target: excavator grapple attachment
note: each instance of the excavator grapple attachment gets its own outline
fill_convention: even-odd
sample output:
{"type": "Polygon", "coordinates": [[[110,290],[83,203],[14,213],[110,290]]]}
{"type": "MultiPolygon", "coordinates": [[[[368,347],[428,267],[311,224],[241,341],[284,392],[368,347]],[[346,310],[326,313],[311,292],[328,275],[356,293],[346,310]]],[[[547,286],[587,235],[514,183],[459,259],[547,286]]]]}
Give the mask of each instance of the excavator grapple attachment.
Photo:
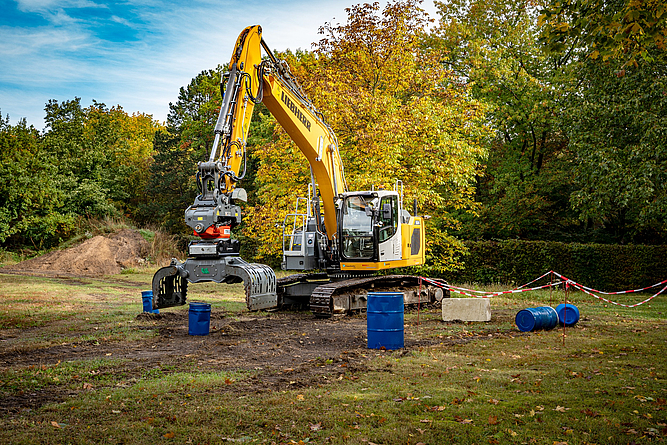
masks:
{"type": "Polygon", "coordinates": [[[179,275],[176,265],[172,265],[159,269],[155,274],[152,281],[153,299],[153,309],[159,309],[183,305],[186,303],[187,286],[187,281],[183,276],[179,275]]]}
{"type": "Polygon", "coordinates": [[[170,266],[159,269],[153,277],[153,308],[158,309],[186,304],[187,283],[210,282],[225,283],[230,284],[244,282],[246,303],[249,310],[256,310],[277,308],[278,302],[276,287],[277,280],[274,271],[268,266],[262,264],[248,263],[237,256],[226,256],[215,258],[189,258],[183,262],[173,259],[170,266]]]}

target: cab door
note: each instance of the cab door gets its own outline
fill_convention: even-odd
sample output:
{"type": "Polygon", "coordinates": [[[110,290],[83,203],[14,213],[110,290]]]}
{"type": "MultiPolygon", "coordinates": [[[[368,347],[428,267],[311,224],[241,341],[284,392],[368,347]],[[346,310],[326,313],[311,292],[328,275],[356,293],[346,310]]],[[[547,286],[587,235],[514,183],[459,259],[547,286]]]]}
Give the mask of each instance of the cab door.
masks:
{"type": "Polygon", "coordinates": [[[386,261],[398,260],[402,259],[401,250],[401,231],[399,221],[399,210],[398,196],[394,195],[389,195],[381,197],[376,226],[376,237],[378,245],[378,258],[379,262],[386,261]]]}

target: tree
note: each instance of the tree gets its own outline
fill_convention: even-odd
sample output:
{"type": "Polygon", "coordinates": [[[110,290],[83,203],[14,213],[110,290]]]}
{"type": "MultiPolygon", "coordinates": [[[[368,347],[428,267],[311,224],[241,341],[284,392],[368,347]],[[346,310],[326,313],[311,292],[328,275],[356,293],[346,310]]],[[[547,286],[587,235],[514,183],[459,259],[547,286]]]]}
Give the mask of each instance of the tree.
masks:
{"type": "MultiPolygon", "coordinates": [[[[397,178],[404,182],[406,203],[418,199],[420,211],[435,216],[429,225],[429,237],[441,246],[430,245],[431,263],[440,270],[454,267],[452,251],[461,247],[447,232],[458,224],[451,212],[456,209],[473,210],[474,180],[486,151],[480,143],[487,135],[483,121],[485,109],[479,102],[471,99],[469,90],[441,62],[444,52],[430,46],[427,31],[428,17],[419,6],[419,1],[390,2],[381,12],[378,3],[358,5],[346,9],[348,16],[345,25],[326,23],[321,29],[322,38],[313,53],[284,54],[294,73],[315,105],[323,114],[337,135],[350,190],[362,190],[380,186],[393,187],[397,178]]],[[[261,238],[259,258],[274,258],[280,251],[280,233],[268,223],[282,222],[282,217],[293,204],[296,196],[305,196],[310,178],[308,165],[282,129],[276,128],[275,139],[256,150],[260,165],[256,180],[259,199],[246,233],[261,238]]]]}
{"type": "Polygon", "coordinates": [[[562,128],[569,141],[570,150],[576,155],[574,162],[576,172],[571,204],[599,241],[629,243],[630,242],[661,243],[667,238],[665,191],[665,174],[667,163],[665,148],[665,134],[667,110],[665,103],[667,55],[665,51],[665,38],[667,34],[667,5],[661,1],[643,1],[617,0],[605,2],[582,0],[578,1],[549,2],[543,10],[538,23],[542,24],[541,39],[556,58],[566,61],[566,69],[576,82],[571,82],[558,104],[562,110],[562,128]]]}
{"type": "Polygon", "coordinates": [[[51,162],[57,166],[62,188],[67,198],[64,205],[67,210],[76,214],[97,217],[116,215],[134,216],[143,195],[145,169],[150,161],[154,134],[163,127],[148,115],[142,114],[129,115],[119,106],[108,109],[105,104],[94,101],[88,108],[81,108],[80,98],[60,103],[51,99],[46,106],[46,118],[47,128],[42,142],[51,162]]]}
{"type": "Polygon", "coordinates": [[[492,0],[437,2],[441,20],[433,38],[449,55],[443,62],[452,67],[462,81],[469,84],[474,98],[490,106],[489,120],[495,134],[489,146],[489,158],[478,181],[477,198],[482,203],[481,218],[467,218],[462,233],[465,237],[569,240],[579,224],[575,214],[569,207],[569,196],[572,191],[572,154],[559,125],[559,100],[569,79],[563,72],[558,58],[545,53],[537,40],[537,8],[527,1],[516,3],[492,0]]]}
{"type": "Polygon", "coordinates": [[[557,53],[569,52],[575,49],[582,49],[586,55],[594,59],[600,58],[605,61],[611,58],[621,60],[625,66],[637,66],[639,57],[647,62],[654,60],[653,53],[665,51],[667,36],[667,4],[662,0],[549,0],[542,10],[539,19],[539,24],[542,28],[541,41],[548,45],[549,49],[557,53]]]}
{"type": "Polygon", "coordinates": [[[24,119],[14,126],[9,124],[9,118],[5,119],[0,118],[0,244],[16,246],[28,246],[39,249],[51,246],[70,236],[75,228],[76,216],[62,207],[67,196],[61,188],[56,166],[50,162],[49,153],[43,149],[39,132],[32,126],[28,126],[24,119]]]}
{"type": "Polygon", "coordinates": [[[624,243],[632,242],[661,243],[667,238],[667,58],[662,57],[653,62],[640,62],[637,67],[622,68],[623,62],[588,59],[581,66],[582,87],[580,93],[569,97],[567,130],[572,149],[577,155],[576,191],[572,194],[572,204],[580,213],[582,219],[603,233],[607,240],[624,243]]]}

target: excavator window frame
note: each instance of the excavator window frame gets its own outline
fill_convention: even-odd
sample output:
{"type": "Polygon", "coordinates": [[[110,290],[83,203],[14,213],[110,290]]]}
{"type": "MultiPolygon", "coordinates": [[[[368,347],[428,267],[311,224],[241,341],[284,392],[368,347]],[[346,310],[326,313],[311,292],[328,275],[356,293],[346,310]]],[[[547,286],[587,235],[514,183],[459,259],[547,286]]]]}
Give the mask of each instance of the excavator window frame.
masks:
{"type": "Polygon", "coordinates": [[[374,220],[372,211],[366,211],[372,207],[366,196],[358,195],[347,196],[343,199],[342,208],[341,228],[342,236],[342,254],[345,259],[352,260],[373,260],[375,253],[374,220]],[[358,202],[354,204],[356,208],[351,205],[353,201],[358,202]],[[368,226],[366,230],[366,222],[368,226]]]}
{"type": "Polygon", "coordinates": [[[378,215],[378,243],[384,242],[392,238],[396,234],[398,227],[398,196],[392,195],[383,196],[380,201],[380,211],[378,215]],[[389,216],[386,216],[388,206],[389,216]]]}

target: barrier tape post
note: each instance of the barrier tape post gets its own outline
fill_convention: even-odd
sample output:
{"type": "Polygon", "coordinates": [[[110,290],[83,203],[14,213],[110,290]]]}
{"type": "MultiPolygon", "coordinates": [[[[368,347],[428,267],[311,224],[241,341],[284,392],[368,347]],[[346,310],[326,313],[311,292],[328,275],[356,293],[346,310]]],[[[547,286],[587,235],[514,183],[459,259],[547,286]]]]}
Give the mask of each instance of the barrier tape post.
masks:
{"type": "Polygon", "coordinates": [[[420,324],[420,305],[421,301],[422,283],[422,277],[420,277],[419,280],[419,286],[418,305],[418,327],[420,324]]]}
{"type": "Polygon", "coordinates": [[[566,324],[565,322],[566,318],[567,306],[569,287],[569,281],[566,281],[565,286],[565,304],[564,308],[563,325],[563,341],[562,339],[563,346],[565,346],[566,328],[566,324]]]}

